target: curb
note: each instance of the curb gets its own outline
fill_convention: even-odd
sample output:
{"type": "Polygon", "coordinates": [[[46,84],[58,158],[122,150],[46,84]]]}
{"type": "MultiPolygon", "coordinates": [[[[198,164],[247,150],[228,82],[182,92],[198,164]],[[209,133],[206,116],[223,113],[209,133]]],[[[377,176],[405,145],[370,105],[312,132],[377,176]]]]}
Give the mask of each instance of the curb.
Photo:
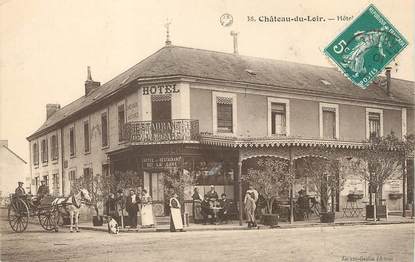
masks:
{"type": "MultiPolygon", "coordinates": [[[[248,230],[261,230],[284,229],[306,228],[315,227],[331,227],[352,226],[367,225],[365,226],[374,225],[386,225],[409,224],[414,224],[414,221],[395,221],[385,222],[363,221],[358,222],[317,223],[303,224],[299,225],[289,224],[281,226],[270,227],[268,226],[259,226],[258,228],[254,229],[247,228],[246,226],[222,227],[210,228],[193,228],[189,227],[185,228],[185,232],[211,231],[225,231],[248,230]]],[[[150,228],[148,229],[121,229],[119,233],[145,233],[166,232],[170,232],[170,228],[150,228]]],[[[94,231],[107,232],[107,228],[100,228],[85,226],[79,226],[79,229],[86,230],[94,231]]],[[[69,228],[68,224],[61,227],[69,228]]]]}

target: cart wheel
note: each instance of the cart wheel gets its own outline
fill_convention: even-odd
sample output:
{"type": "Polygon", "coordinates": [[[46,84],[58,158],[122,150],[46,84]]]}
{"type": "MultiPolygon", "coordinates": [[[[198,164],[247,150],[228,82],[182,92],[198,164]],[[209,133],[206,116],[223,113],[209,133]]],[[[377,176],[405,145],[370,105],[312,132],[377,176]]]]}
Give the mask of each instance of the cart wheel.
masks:
{"type": "Polygon", "coordinates": [[[22,199],[18,198],[14,198],[11,202],[8,209],[8,218],[10,226],[11,227],[13,231],[20,233],[25,231],[27,227],[29,219],[29,210],[27,205],[22,199]]]}
{"type": "Polygon", "coordinates": [[[39,211],[38,216],[40,225],[46,230],[49,231],[55,230],[56,231],[60,218],[59,211],[58,213],[58,208],[54,207],[51,207],[51,208],[39,211]]]}

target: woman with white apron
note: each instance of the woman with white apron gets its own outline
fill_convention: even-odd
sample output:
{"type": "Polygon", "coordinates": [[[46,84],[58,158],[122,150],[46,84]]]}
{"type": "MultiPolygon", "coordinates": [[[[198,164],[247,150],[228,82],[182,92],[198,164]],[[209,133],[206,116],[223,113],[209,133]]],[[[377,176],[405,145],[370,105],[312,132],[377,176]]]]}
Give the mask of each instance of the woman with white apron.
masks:
{"type": "Polygon", "coordinates": [[[178,230],[183,231],[183,224],[181,214],[181,207],[180,203],[177,198],[179,196],[175,193],[173,193],[173,195],[170,199],[169,203],[170,209],[170,230],[171,232],[175,232],[178,230]]]}
{"type": "Polygon", "coordinates": [[[142,200],[141,217],[142,227],[154,227],[155,223],[154,215],[153,214],[152,199],[147,190],[148,189],[143,189],[142,194],[142,200]]]}

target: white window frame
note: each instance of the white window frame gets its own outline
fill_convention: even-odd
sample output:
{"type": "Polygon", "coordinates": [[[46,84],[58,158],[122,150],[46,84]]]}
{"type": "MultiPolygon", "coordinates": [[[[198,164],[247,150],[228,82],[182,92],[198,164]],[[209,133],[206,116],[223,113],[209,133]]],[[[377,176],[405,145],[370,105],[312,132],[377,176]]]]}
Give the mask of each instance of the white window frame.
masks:
{"type": "Polygon", "coordinates": [[[369,113],[379,113],[380,115],[380,137],[383,137],[384,133],[383,132],[383,111],[382,109],[370,108],[366,108],[366,139],[369,139],[370,135],[369,126],[369,113]]]}
{"type": "Polygon", "coordinates": [[[290,106],[289,99],[277,98],[273,97],[269,97],[267,98],[268,106],[268,136],[276,136],[272,134],[272,118],[271,120],[272,114],[272,103],[274,103],[285,104],[286,124],[286,135],[287,137],[290,136],[290,106]]]}
{"type": "Polygon", "coordinates": [[[237,95],[233,93],[217,92],[212,92],[212,109],[213,118],[212,116],[213,128],[213,134],[227,135],[231,135],[232,136],[237,134],[237,95]],[[221,97],[230,98],[232,99],[232,132],[227,133],[217,132],[217,97],[221,97]]]}
{"type": "MultiPolygon", "coordinates": [[[[100,124],[101,130],[100,128],[101,137],[100,144],[102,149],[109,148],[110,146],[110,131],[109,114],[109,110],[108,108],[100,112],[99,117],[100,124]],[[102,129],[102,116],[105,112],[106,116],[107,122],[107,145],[105,146],[102,145],[102,138],[103,134],[102,129]]],[[[117,115],[118,113],[118,106],[117,108],[117,115]]],[[[117,116],[118,118],[118,115],[117,116]]]]}
{"type": "Polygon", "coordinates": [[[333,108],[335,111],[335,120],[336,130],[335,139],[339,139],[340,130],[339,129],[339,106],[338,104],[324,103],[320,102],[319,105],[319,127],[320,139],[324,139],[323,128],[323,108],[333,108]]]}

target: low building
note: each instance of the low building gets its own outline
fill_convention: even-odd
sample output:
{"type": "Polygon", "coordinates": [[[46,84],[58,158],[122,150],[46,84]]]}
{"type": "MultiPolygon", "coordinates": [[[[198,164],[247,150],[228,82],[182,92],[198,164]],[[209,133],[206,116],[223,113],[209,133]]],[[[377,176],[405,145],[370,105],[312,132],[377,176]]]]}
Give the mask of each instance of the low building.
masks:
{"type": "Polygon", "coordinates": [[[11,149],[9,148],[7,140],[0,140],[0,201],[0,205],[4,206],[10,194],[13,193],[18,185],[18,182],[23,182],[26,191],[30,192],[31,179],[30,179],[28,166],[26,161],[17,154],[11,149]]]}
{"type": "MultiPolygon", "coordinates": [[[[170,170],[194,172],[198,175],[197,184],[203,191],[211,184],[215,185],[219,194],[224,192],[238,203],[245,186],[240,183],[240,173],[246,171],[252,159],[264,156],[271,156],[295,162],[305,157],[322,155],[321,147],[338,148],[339,157],[352,157],[354,150],[361,148],[364,140],[372,136],[383,136],[392,132],[400,138],[414,131],[414,82],[392,78],[385,82],[383,78],[365,89],[357,88],[336,69],[206,50],[176,46],[167,43],[164,47],[103,85],[93,80],[89,70],[84,95],[63,108],[58,105],[47,105],[47,119],[39,129],[28,137],[31,150],[30,168],[35,187],[39,186],[39,180],[46,179],[55,194],[69,194],[71,180],[83,175],[106,174],[110,172],[133,170],[143,180],[142,186],[148,188],[155,202],[157,216],[164,214],[164,201],[163,176],[170,170]]],[[[361,181],[351,178],[343,191],[338,193],[337,208],[341,208],[349,191],[358,190],[368,195],[368,185],[361,181]]],[[[386,199],[389,191],[407,194],[403,180],[389,182],[384,191],[386,199]]],[[[389,206],[393,209],[402,209],[402,201],[387,199],[389,206]]]]}

